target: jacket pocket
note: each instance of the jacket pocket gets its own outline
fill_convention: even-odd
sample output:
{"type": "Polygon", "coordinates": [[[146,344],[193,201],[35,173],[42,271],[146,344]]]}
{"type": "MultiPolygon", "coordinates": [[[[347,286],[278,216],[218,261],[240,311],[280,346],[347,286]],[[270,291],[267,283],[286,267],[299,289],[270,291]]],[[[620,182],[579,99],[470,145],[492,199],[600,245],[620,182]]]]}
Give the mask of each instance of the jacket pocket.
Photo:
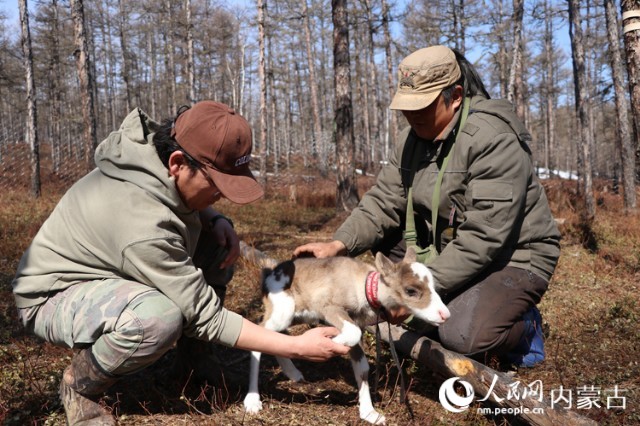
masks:
{"type": "Polygon", "coordinates": [[[513,198],[513,188],[511,182],[499,182],[493,181],[491,182],[478,182],[473,185],[472,190],[472,198],[473,208],[481,213],[480,217],[482,221],[492,228],[499,228],[504,225],[507,220],[513,198]]]}

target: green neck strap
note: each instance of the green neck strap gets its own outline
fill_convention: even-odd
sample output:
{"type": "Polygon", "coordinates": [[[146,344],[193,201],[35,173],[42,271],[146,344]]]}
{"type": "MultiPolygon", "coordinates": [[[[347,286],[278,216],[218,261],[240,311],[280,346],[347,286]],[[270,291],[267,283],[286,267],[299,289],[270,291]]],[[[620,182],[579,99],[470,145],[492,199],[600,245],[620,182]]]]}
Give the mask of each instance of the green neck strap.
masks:
{"type": "MultiPolygon", "coordinates": [[[[414,151],[409,179],[409,185],[407,196],[406,223],[404,236],[407,246],[417,246],[417,235],[414,216],[412,189],[413,180],[420,160],[423,155],[425,142],[417,142],[414,151]]],[[[454,142],[451,146],[440,168],[437,179],[432,198],[432,220],[433,244],[436,244],[437,238],[437,221],[440,197],[440,191],[443,175],[453,151],[455,142],[459,136],[468,116],[470,105],[470,99],[465,97],[461,116],[456,129],[456,136],[454,142]]]]}

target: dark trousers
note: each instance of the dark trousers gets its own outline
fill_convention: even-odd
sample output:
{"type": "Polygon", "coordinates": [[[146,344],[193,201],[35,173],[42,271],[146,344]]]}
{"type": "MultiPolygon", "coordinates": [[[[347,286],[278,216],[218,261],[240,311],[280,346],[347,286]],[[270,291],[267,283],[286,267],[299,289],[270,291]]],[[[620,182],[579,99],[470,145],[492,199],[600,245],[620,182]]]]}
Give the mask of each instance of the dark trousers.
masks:
{"type": "Polygon", "coordinates": [[[517,346],[524,332],[523,314],[538,303],[546,290],[548,282],[528,270],[508,266],[484,272],[461,290],[445,298],[445,302],[451,313],[451,317],[438,330],[439,339],[445,348],[467,355],[494,354],[498,356],[504,355],[517,346]]]}
{"type": "Polygon", "coordinates": [[[219,266],[226,256],[228,252],[226,248],[219,245],[209,232],[203,231],[200,235],[193,258],[193,262],[196,267],[202,270],[205,280],[214,290],[216,294],[220,299],[222,304],[224,303],[227,287],[233,276],[234,272],[233,266],[221,270],[219,266]]]}
{"type": "MultiPolygon", "coordinates": [[[[452,316],[438,328],[437,333],[429,333],[430,337],[437,339],[446,348],[462,354],[482,359],[486,354],[500,356],[506,354],[517,346],[524,332],[522,317],[529,309],[539,303],[548,286],[548,282],[530,271],[518,268],[500,265],[501,266],[491,266],[460,289],[442,297],[452,316]]],[[[382,246],[380,250],[395,261],[401,261],[406,250],[403,239],[386,250],[382,246]]]]}

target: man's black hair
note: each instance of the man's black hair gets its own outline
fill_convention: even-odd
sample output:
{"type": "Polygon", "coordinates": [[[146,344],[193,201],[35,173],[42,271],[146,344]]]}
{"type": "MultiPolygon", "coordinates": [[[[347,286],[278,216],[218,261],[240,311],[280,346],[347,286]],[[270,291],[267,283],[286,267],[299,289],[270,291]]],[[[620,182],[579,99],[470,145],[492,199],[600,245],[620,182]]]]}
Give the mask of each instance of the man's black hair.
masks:
{"type": "Polygon", "coordinates": [[[154,146],[159,157],[162,162],[167,169],[169,168],[169,158],[174,151],[181,151],[185,157],[188,165],[192,170],[194,170],[203,166],[181,147],[173,136],[171,136],[175,121],[179,115],[191,107],[185,106],[181,106],[178,111],[176,118],[163,120],[160,124],[151,125],[151,131],[155,133],[153,137],[154,146]]]}
{"type": "Polygon", "coordinates": [[[451,104],[454,88],[458,85],[462,86],[465,90],[465,96],[471,96],[481,95],[490,100],[490,96],[485,87],[480,77],[475,68],[460,52],[455,49],[451,49],[455,54],[461,73],[460,79],[456,82],[442,91],[442,95],[446,106],[451,104]]]}

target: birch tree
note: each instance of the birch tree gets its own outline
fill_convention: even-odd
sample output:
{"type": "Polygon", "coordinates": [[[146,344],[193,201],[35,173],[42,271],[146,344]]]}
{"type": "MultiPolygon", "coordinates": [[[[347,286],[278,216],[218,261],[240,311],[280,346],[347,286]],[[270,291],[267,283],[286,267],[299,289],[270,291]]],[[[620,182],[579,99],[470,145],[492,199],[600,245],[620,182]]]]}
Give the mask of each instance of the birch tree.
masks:
{"type": "Polygon", "coordinates": [[[97,144],[96,123],[96,119],[94,111],[94,83],[88,48],[87,33],[85,22],[84,4],[82,0],[71,0],[72,19],[74,23],[74,34],[76,49],[74,53],[78,75],[80,83],[80,95],[84,126],[84,156],[85,166],[88,168],[92,167],[94,154],[97,144]]]}
{"type": "Polygon", "coordinates": [[[118,4],[120,15],[118,22],[118,26],[121,49],[122,56],[121,71],[122,78],[125,88],[125,103],[127,112],[131,110],[131,94],[130,83],[129,64],[128,41],[125,30],[127,16],[125,4],[126,0],[118,0],[118,4]]]}
{"type": "Polygon", "coordinates": [[[595,200],[593,193],[593,174],[591,157],[593,144],[589,118],[590,102],[588,96],[585,66],[585,57],[579,0],[569,0],[569,8],[570,24],[569,29],[573,63],[575,94],[575,105],[578,121],[578,134],[580,138],[579,147],[580,159],[579,163],[582,176],[582,190],[585,200],[585,219],[589,222],[594,219],[596,212],[595,200]]]}
{"type": "Polygon", "coordinates": [[[190,105],[196,102],[195,86],[194,53],[194,44],[192,23],[191,10],[191,0],[185,0],[184,4],[186,19],[187,59],[187,69],[188,91],[188,98],[190,105]]]}
{"type": "MultiPolygon", "coordinates": [[[[118,21],[118,27],[123,25],[121,20],[117,12],[112,14],[109,1],[103,0],[94,3],[97,12],[96,16],[94,36],[98,38],[98,47],[95,58],[95,62],[100,65],[102,76],[102,88],[105,99],[104,105],[100,108],[102,117],[102,124],[104,128],[112,127],[116,127],[116,111],[118,106],[117,98],[120,94],[118,90],[115,77],[118,60],[115,57],[112,40],[112,19],[118,21]]],[[[99,85],[100,75],[95,73],[96,85],[99,85]]]]}
{"type": "Polygon", "coordinates": [[[350,211],[358,204],[357,186],[354,162],[355,152],[353,126],[353,112],[351,95],[349,37],[347,6],[346,0],[332,0],[332,17],[334,28],[333,32],[334,48],[334,62],[335,112],[335,132],[337,171],[337,195],[336,206],[338,210],[350,211]]]}
{"type": "Polygon", "coordinates": [[[266,166],[267,144],[267,109],[266,111],[267,95],[266,66],[265,61],[265,24],[266,0],[257,0],[258,16],[258,34],[259,56],[258,71],[260,87],[259,113],[260,127],[259,145],[260,159],[260,178],[264,184],[266,181],[266,166]]]}
{"type": "Polygon", "coordinates": [[[51,5],[52,14],[50,31],[51,43],[51,57],[49,61],[48,74],[48,84],[50,96],[51,110],[51,119],[52,131],[50,136],[52,141],[52,149],[53,171],[59,172],[62,162],[61,120],[62,114],[62,90],[60,66],[60,43],[59,6],[57,0],[52,0],[51,5]]]}
{"type": "Polygon", "coordinates": [[[507,98],[514,106],[518,117],[525,122],[524,103],[522,78],[523,66],[522,68],[523,32],[524,0],[513,0],[513,22],[514,26],[513,30],[514,34],[513,39],[512,57],[509,76],[507,98]]]}
{"type": "Polygon", "coordinates": [[[309,9],[307,4],[307,0],[302,0],[305,41],[307,56],[309,79],[309,86],[311,89],[311,97],[313,125],[312,147],[311,151],[313,158],[317,157],[318,151],[317,146],[322,137],[322,127],[319,102],[318,87],[315,68],[315,57],[313,50],[311,28],[309,13],[309,9]]]}
{"type": "Polygon", "coordinates": [[[611,66],[615,96],[617,124],[617,136],[616,140],[619,152],[621,163],[623,188],[624,192],[624,206],[627,211],[631,211],[636,209],[636,197],[634,177],[635,162],[634,159],[634,153],[629,125],[628,111],[629,107],[623,88],[624,79],[620,45],[620,37],[616,12],[613,0],[604,0],[604,4],[606,15],[606,23],[609,45],[609,57],[611,66]]]}
{"type": "Polygon", "coordinates": [[[33,63],[33,59],[29,21],[29,14],[26,0],[20,0],[19,5],[21,28],[21,41],[24,58],[24,66],[28,113],[26,125],[26,135],[27,141],[30,147],[31,163],[31,192],[34,197],[39,197],[41,193],[40,166],[40,160],[39,145],[37,127],[37,110],[33,63]]]}
{"type": "Polygon", "coordinates": [[[543,82],[545,101],[545,135],[544,164],[545,168],[550,171],[555,168],[555,162],[551,157],[551,152],[555,153],[556,120],[555,119],[556,99],[554,63],[554,37],[553,14],[552,6],[549,4],[549,0],[544,0],[544,63],[543,82]]]}
{"type": "Polygon", "coordinates": [[[633,116],[634,129],[633,138],[635,153],[636,176],[633,177],[637,180],[640,180],[640,145],[637,143],[640,136],[640,0],[621,0],[624,40],[627,62],[627,69],[629,81],[629,87],[631,102],[631,109],[633,116]]]}
{"type": "Polygon", "coordinates": [[[451,0],[451,6],[453,13],[453,25],[455,48],[461,53],[465,56],[466,50],[466,46],[465,42],[466,38],[466,26],[465,3],[466,0],[457,0],[451,0]]]}
{"type": "Polygon", "coordinates": [[[177,77],[177,73],[175,63],[175,40],[174,36],[175,26],[175,21],[173,11],[172,0],[165,0],[164,5],[166,16],[166,24],[167,40],[165,44],[165,51],[166,77],[165,81],[168,81],[170,91],[169,106],[169,112],[171,116],[175,116],[177,113],[177,89],[176,85],[177,77]]]}
{"type": "Polygon", "coordinates": [[[369,53],[367,62],[368,76],[366,80],[369,84],[364,88],[370,93],[371,99],[370,105],[372,106],[370,125],[370,141],[371,145],[369,155],[369,162],[375,165],[377,147],[380,137],[380,121],[379,116],[381,108],[380,97],[378,87],[378,75],[377,66],[375,60],[376,55],[375,50],[374,34],[377,30],[374,24],[374,17],[378,14],[374,14],[372,0],[362,0],[366,11],[366,19],[368,24],[367,31],[367,42],[369,53]]]}
{"type": "MultiPolygon", "coordinates": [[[[382,0],[382,13],[386,67],[387,84],[388,88],[389,104],[395,93],[394,74],[393,58],[391,49],[392,41],[389,26],[391,19],[390,9],[387,0],[382,0]]],[[[398,129],[398,122],[396,112],[387,108],[388,120],[388,135],[385,139],[383,154],[384,161],[389,159],[389,145],[395,148],[398,129]]]]}

